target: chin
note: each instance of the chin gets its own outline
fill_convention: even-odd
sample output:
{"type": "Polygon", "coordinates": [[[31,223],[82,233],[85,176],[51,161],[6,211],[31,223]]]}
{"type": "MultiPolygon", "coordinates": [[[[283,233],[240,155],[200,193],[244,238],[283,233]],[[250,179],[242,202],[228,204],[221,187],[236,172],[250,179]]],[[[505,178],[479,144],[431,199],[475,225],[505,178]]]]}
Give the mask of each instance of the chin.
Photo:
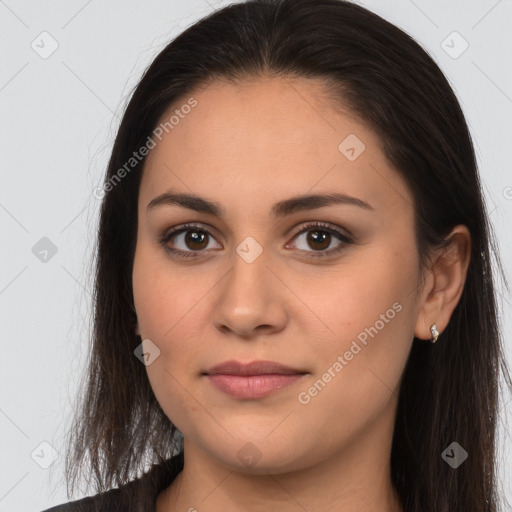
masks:
{"type": "Polygon", "coordinates": [[[301,444],[299,439],[292,436],[281,437],[276,436],[271,440],[268,436],[269,429],[260,437],[249,434],[243,436],[239,435],[223,439],[224,443],[218,443],[208,446],[208,451],[217,461],[232,470],[241,473],[256,475],[273,474],[281,474],[311,466],[310,457],[305,453],[298,452],[297,447],[301,444]]]}

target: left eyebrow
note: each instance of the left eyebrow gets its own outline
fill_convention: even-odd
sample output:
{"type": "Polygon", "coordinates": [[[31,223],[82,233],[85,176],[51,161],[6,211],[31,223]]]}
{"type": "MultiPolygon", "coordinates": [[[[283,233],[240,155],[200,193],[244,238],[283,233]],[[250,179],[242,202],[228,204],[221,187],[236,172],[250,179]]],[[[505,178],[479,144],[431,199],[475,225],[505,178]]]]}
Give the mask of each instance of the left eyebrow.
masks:
{"type": "MultiPolygon", "coordinates": [[[[364,200],[341,193],[330,193],[328,194],[318,194],[297,196],[275,203],[271,209],[271,216],[278,218],[284,217],[300,211],[316,209],[327,206],[337,204],[345,204],[354,205],[364,209],[374,211],[373,207],[364,200]]],[[[158,196],[149,202],[147,206],[147,210],[151,210],[157,207],[167,205],[176,205],[199,212],[213,215],[221,218],[225,217],[225,210],[219,203],[211,201],[196,195],[187,193],[176,193],[168,192],[158,196]]]]}

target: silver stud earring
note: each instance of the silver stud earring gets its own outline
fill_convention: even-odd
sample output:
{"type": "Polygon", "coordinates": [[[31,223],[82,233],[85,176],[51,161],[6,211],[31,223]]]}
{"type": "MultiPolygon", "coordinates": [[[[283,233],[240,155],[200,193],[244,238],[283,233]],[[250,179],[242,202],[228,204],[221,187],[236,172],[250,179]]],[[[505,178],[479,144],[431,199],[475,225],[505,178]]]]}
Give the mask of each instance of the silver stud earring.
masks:
{"type": "Polygon", "coordinates": [[[431,335],[432,333],[432,337],[430,340],[431,343],[435,343],[436,342],[438,338],[440,333],[438,332],[436,324],[434,324],[430,327],[431,335]]]}

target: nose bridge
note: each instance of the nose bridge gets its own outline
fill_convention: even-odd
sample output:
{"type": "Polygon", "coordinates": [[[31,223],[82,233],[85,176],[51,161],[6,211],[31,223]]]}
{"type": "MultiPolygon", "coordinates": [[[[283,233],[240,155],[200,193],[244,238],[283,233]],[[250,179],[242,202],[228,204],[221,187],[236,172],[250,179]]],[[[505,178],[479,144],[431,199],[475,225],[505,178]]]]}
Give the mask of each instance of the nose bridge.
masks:
{"type": "Polygon", "coordinates": [[[267,268],[271,266],[269,250],[265,250],[261,244],[252,237],[246,237],[240,244],[236,246],[231,269],[225,279],[219,294],[214,320],[217,327],[224,330],[228,329],[239,334],[247,335],[259,326],[271,327],[275,329],[280,329],[286,316],[283,309],[279,304],[278,290],[275,289],[276,283],[275,275],[267,268]]]}
{"type": "Polygon", "coordinates": [[[241,295],[253,293],[253,299],[257,299],[256,293],[260,294],[270,287],[269,278],[272,275],[268,268],[270,251],[264,248],[262,237],[260,237],[261,243],[257,241],[255,237],[251,236],[247,236],[236,246],[233,260],[232,269],[228,278],[229,284],[240,289],[235,289],[235,294],[241,294],[241,295]]]}

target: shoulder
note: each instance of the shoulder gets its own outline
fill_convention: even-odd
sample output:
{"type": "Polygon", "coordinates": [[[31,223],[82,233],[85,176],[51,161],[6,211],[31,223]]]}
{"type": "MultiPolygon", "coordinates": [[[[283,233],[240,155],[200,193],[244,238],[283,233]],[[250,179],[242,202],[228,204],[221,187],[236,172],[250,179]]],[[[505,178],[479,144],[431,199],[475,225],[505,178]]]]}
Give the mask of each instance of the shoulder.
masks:
{"type": "Polygon", "coordinates": [[[66,503],[47,509],[41,512],[121,512],[125,512],[128,510],[123,507],[121,496],[121,489],[113,489],[103,493],[97,494],[97,495],[80,499],[66,503]]]}
{"type": "Polygon", "coordinates": [[[137,479],[133,480],[118,488],[113,489],[91,496],[52,507],[41,512],[131,512],[136,510],[143,510],[147,512],[154,511],[154,505],[157,495],[171,483],[183,468],[183,451],[173,457],[153,466],[149,471],[137,479]],[[138,503],[137,507],[134,501],[138,503]]]}

